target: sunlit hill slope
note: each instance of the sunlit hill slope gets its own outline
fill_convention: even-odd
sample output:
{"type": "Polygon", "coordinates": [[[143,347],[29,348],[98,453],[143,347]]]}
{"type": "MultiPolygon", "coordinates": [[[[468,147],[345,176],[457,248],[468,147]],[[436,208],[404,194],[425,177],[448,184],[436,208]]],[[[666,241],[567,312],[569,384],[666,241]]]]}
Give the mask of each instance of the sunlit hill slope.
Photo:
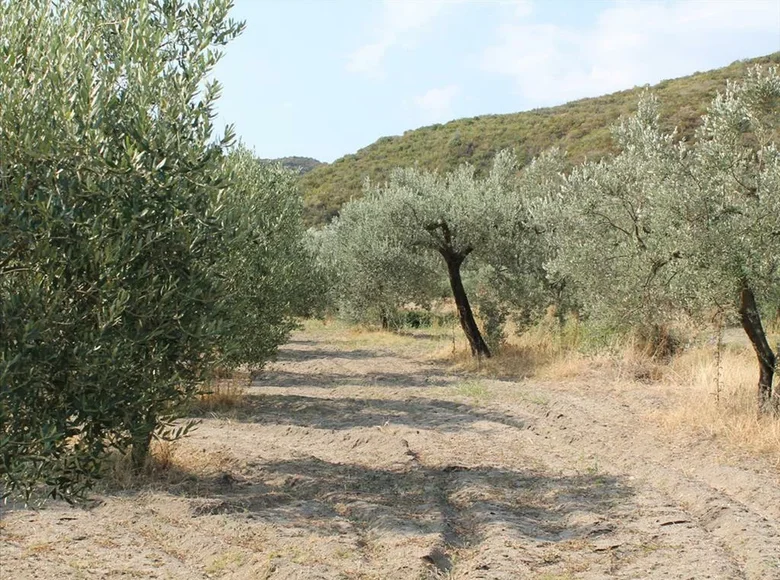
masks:
{"type": "MultiPolygon", "coordinates": [[[[599,97],[579,100],[559,106],[511,114],[489,115],[461,119],[407,131],[403,135],[384,137],[353,154],[347,155],[330,164],[318,165],[301,176],[301,189],[304,196],[307,222],[321,225],[337,213],[342,204],[353,197],[359,197],[365,177],[382,182],[393,167],[414,165],[431,170],[446,171],[465,161],[471,163],[481,170],[488,166],[495,151],[513,147],[524,164],[544,150],[554,145],[567,150],[572,164],[586,159],[597,159],[614,152],[609,127],[621,116],[634,110],[644,88],[635,88],[599,97]]],[[[681,135],[690,138],[714,95],[725,87],[727,79],[739,79],[752,64],[780,64],[780,51],[767,56],[736,62],[726,67],[671,80],[666,80],[650,88],[661,100],[663,124],[668,128],[677,127],[681,135]]]]}

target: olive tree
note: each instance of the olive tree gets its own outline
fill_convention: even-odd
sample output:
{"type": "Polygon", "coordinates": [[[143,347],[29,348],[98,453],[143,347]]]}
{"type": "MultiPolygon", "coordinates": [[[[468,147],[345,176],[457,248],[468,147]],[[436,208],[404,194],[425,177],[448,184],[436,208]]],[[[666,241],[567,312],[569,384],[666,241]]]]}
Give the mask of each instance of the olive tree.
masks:
{"type": "Polygon", "coordinates": [[[358,201],[348,203],[334,221],[323,229],[310,234],[317,244],[318,261],[329,290],[329,300],[346,318],[362,322],[379,321],[383,328],[388,328],[396,311],[404,305],[410,303],[425,305],[436,296],[440,284],[436,264],[427,256],[409,252],[407,248],[396,239],[383,233],[376,220],[381,218],[373,204],[358,201]]]}
{"type": "MultiPolygon", "coordinates": [[[[559,318],[575,307],[573,294],[566,278],[546,269],[544,264],[554,257],[555,246],[549,242],[545,229],[547,225],[534,214],[534,210],[559,191],[564,178],[565,154],[557,149],[552,149],[534,159],[518,173],[511,186],[504,189],[503,200],[496,200],[503,213],[504,224],[500,235],[491,236],[490,247],[482,261],[486,263],[483,286],[488,303],[505,315],[511,311],[520,330],[540,319],[547,308],[553,305],[559,318]]],[[[480,301],[480,313],[484,319],[485,301],[484,297],[480,301]]]]}
{"type": "Polygon", "coordinates": [[[218,48],[239,33],[242,26],[227,18],[228,0],[17,2],[0,2],[0,257],[0,493],[44,491],[52,496],[77,496],[99,476],[100,461],[108,449],[131,450],[136,466],[144,461],[151,439],[190,395],[211,365],[221,331],[212,311],[221,296],[210,239],[220,232],[221,195],[227,185],[223,152],[231,136],[215,142],[212,128],[213,108],[220,87],[207,79],[220,54],[218,48]]]}
{"type": "MultiPolygon", "coordinates": [[[[536,218],[545,225],[549,242],[557,249],[549,256],[548,267],[551,272],[568,278],[576,285],[579,299],[591,315],[608,319],[617,324],[658,324],[670,313],[669,302],[685,292],[687,281],[681,279],[680,237],[671,233],[678,204],[674,187],[667,187],[674,177],[664,168],[672,163],[675,155],[672,135],[663,135],[659,129],[656,99],[648,95],[640,103],[636,114],[618,124],[612,133],[622,152],[613,158],[595,162],[588,162],[574,168],[558,188],[547,192],[548,202],[535,207],[536,218]]],[[[683,226],[677,223],[676,232],[683,226]]]]}
{"type": "Polygon", "coordinates": [[[756,353],[760,371],[758,386],[760,408],[780,410],[780,392],[773,382],[778,356],[767,339],[762,318],[774,315],[771,306],[776,306],[780,279],[780,151],[777,146],[780,135],[780,76],[776,67],[764,69],[757,67],[750,70],[743,82],[729,84],[725,92],[715,98],[697,133],[695,145],[680,147],[678,173],[688,195],[681,202],[680,220],[686,227],[693,268],[702,275],[697,287],[698,293],[716,302],[736,304],[742,326],[756,353]]]}
{"type": "Polygon", "coordinates": [[[305,244],[302,217],[302,199],[296,188],[296,176],[293,172],[257,159],[248,149],[240,145],[227,156],[228,185],[221,194],[220,235],[212,237],[216,274],[219,280],[221,292],[216,316],[224,322],[220,344],[221,362],[227,366],[246,365],[259,368],[275,353],[278,346],[287,340],[290,332],[297,325],[296,318],[308,315],[320,289],[313,266],[313,259],[305,244]]]}
{"type": "Polygon", "coordinates": [[[762,310],[768,314],[780,284],[780,157],[776,142],[779,126],[780,80],[776,69],[753,69],[741,83],[729,83],[726,92],[716,97],[697,132],[695,142],[677,141],[675,134],[664,134],[659,127],[656,100],[649,95],[641,101],[637,113],[617,126],[614,134],[622,151],[616,158],[575,168],[557,193],[538,209],[538,215],[549,224],[557,254],[548,266],[576,281],[584,304],[595,314],[635,322],[657,322],[681,308],[692,312],[715,308],[736,310],[746,333],[757,354],[760,369],[758,405],[763,409],[778,405],[778,393],[772,386],[777,356],[769,344],[762,322],[762,310]]]}
{"type": "MultiPolygon", "coordinates": [[[[465,164],[445,176],[412,168],[394,170],[386,185],[369,187],[364,198],[349,204],[341,218],[356,222],[347,231],[359,227],[363,229],[365,237],[380,241],[392,250],[395,255],[425,258],[435,257],[443,263],[458,313],[460,323],[474,356],[492,356],[477,324],[463,281],[462,270],[467,260],[471,260],[476,268],[480,265],[501,265],[503,257],[495,254],[497,248],[507,240],[514,241],[513,257],[521,261],[539,261],[540,256],[522,248],[524,243],[533,246],[536,235],[528,220],[527,212],[515,190],[518,170],[516,159],[511,152],[505,151],[498,154],[488,175],[482,178],[476,176],[473,167],[465,164]]],[[[402,287],[419,274],[411,269],[394,269],[391,260],[382,278],[402,287]]]]}

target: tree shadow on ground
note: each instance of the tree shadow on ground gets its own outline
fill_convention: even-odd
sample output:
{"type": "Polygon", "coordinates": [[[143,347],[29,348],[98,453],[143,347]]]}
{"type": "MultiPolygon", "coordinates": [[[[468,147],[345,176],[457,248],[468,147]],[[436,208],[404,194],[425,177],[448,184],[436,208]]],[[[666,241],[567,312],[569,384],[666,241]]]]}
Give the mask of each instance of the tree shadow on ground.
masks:
{"type": "Polygon", "coordinates": [[[107,495],[132,496],[153,490],[188,499],[191,518],[226,516],[243,521],[257,520],[285,530],[288,535],[303,531],[323,536],[359,535],[371,541],[411,541],[434,534],[449,548],[478,548],[491,534],[507,541],[522,539],[543,543],[601,539],[617,531],[620,514],[630,507],[634,491],[625,478],[590,472],[573,475],[552,475],[531,469],[515,469],[478,465],[468,466],[455,463],[435,465],[408,464],[397,468],[379,468],[358,464],[330,462],[311,456],[305,458],[249,463],[238,474],[224,472],[206,476],[173,466],[165,473],[129,489],[103,489],[107,495]]]}
{"type": "Polygon", "coordinates": [[[430,341],[435,341],[443,343],[451,343],[452,335],[448,333],[446,334],[429,332],[422,330],[407,330],[403,329],[394,333],[396,335],[417,340],[430,341]]]}
{"type": "Polygon", "coordinates": [[[319,359],[340,359],[358,360],[384,357],[394,355],[393,351],[386,349],[351,349],[347,350],[315,348],[305,349],[291,349],[287,348],[279,351],[275,360],[278,362],[297,362],[314,360],[319,359]]]}
{"type": "Polygon", "coordinates": [[[602,536],[615,530],[614,512],[631,499],[634,490],[621,478],[591,473],[572,476],[552,476],[529,470],[515,470],[480,466],[471,468],[458,465],[416,466],[406,470],[380,469],[360,465],[333,463],[311,458],[263,463],[252,476],[212,482],[210,486],[182,487],[177,493],[193,498],[192,517],[225,514],[251,519],[261,519],[281,527],[305,529],[321,534],[337,535],[356,528],[378,535],[420,536],[433,533],[440,534],[445,543],[453,547],[478,545],[486,530],[505,535],[507,540],[520,536],[541,542],[555,542],[602,536]]]}
{"type": "Polygon", "coordinates": [[[389,372],[370,372],[362,374],[329,372],[319,372],[315,374],[311,371],[297,372],[279,369],[272,369],[263,371],[255,376],[252,387],[303,387],[330,388],[340,386],[386,386],[396,388],[412,388],[445,386],[452,383],[457,377],[453,375],[445,375],[435,374],[435,369],[431,369],[431,374],[417,374],[389,372]]]}
{"type": "Polygon", "coordinates": [[[227,415],[232,420],[263,425],[291,425],[332,430],[346,430],[362,427],[382,426],[388,423],[420,429],[436,429],[447,433],[464,429],[469,425],[479,421],[495,422],[519,429],[525,429],[534,423],[532,419],[522,419],[510,414],[483,407],[478,407],[456,402],[420,397],[411,397],[407,399],[327,398],[291,395],[264,394],[260,395],[246,394],[240,406],[227,415]]]}

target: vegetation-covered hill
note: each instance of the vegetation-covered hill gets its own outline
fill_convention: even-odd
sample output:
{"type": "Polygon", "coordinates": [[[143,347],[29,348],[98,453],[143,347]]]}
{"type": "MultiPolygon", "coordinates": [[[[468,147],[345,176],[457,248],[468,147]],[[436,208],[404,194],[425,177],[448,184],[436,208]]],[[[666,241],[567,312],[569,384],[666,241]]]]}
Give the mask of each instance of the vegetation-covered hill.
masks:
{"type": "Polygon", "coordinates": [[[262,160],[272,163],[279,163],[284,167],[292,170],[300,174],[305,174],[324,163],[314,158],[295,156],[290,157],[286,157],[274,159],[266,159],[262,160]]]}
{"type": "MultiPolygon", "coordinates": [[[[620,117],[636,109],[642,89],[638,87],[605,96],[580,100],[559,106],[512,114],[490,115],[462,119],[408,131],[401,136],[384,137],[354,154],[344,156],[331,164],[320,165],[300,178],[309,224],[323,223],[334,216],[345,201],[361,195],[363,181],[367,176],[373,181],[384,181],[393,167],[415,165],[428,170],[448,171],[463,162],[470,162],[483,171],[497,151],[509,147],[515,148],[521,162],[525,163],[544,150],[556,145],[566,150],[572,163],[587,159],[596,159],[614,152],[609,126],[620,117]]],[[[701,117],[716,92],[724,88],[727,79],[741,78],[750,65],[760,63],[780,63],[780,51],[767,56],[736,62],[726,67],[677,79],[663,81],[650,88],[661,100],[663,123],[668,128],[677,126],[682,136],[691,137],[701,117]]]]}

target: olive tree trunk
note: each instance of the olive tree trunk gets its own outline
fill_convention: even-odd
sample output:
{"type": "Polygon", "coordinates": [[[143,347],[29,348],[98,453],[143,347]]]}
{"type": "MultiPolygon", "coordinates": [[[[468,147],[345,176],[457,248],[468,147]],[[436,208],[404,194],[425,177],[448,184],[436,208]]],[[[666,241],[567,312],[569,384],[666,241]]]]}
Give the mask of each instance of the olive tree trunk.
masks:
{"type": "Polygon", "coordinates": [[[742,289],[740,295],[740,313],[742,326],[750,341],[756,353],[760,370],[758,386],[758,400],[759,410],[764,412],[780,410],[780,398],[777,393],[773,393],[773,381],[777,360],[777,356],[770,346],[765,333],[752,289],[745,285],[742,289]]]}
{"type": "Polygon", "coordinates": [[[477,325],[462,281],[460,269],[465,256],[456,254],[442,252],[443,256],[447,265],[450,283],[456,305],[461,326],[469,342],[472,356],[489,358],[491,354],[489,349],[483,338],[477,325]]]}
{"type": "Polygon", "coordinates": [[[154,432],[157,426],[156,416],[145,416],[142,418],[138,419],[133,428],[133,435],[131,451],[131,463],[133,471],[137,473],[142,471],[150,454],[154,432]]]}
{"type": "Polygon", "coordinates": [[[386,331],[390,329],[390,323],[388,315],[385,309],[383,307],[380,312],[380,321],[382,330],[386,331]]]}

